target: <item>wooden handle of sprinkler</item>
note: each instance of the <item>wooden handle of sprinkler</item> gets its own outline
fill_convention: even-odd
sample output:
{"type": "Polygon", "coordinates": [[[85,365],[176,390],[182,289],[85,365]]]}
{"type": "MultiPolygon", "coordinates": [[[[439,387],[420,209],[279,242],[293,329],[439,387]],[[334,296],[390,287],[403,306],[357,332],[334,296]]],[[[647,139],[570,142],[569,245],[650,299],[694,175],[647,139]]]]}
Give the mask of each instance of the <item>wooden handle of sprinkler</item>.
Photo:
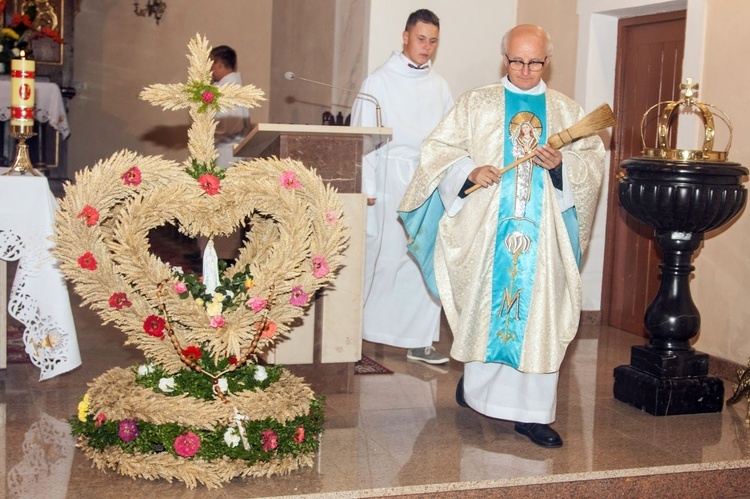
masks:
{"type": "MultiPolygon", "coordinates": [[[[498,171],[498,175],[501,176],[508,171],[514,168],[520,164],[534,157],[536,153],[532,152],[520,158],[514,162],[498,171]]],[[[465,190],[465,194],[468,195],[483,187],[479,184],[476,184],[471,187],[465,190]]]]}

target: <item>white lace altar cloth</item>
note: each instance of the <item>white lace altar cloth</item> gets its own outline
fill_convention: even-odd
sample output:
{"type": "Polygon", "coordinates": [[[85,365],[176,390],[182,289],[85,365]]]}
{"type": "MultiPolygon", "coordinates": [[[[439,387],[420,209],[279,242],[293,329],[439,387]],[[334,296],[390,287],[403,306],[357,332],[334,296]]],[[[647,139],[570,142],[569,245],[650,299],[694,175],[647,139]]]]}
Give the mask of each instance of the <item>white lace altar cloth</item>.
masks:
{"type": "MultiPolygon", "coordinates": [[[[70,130],[63,98],[60,89],[56,83],[40,81],[35,82],[35,120],[41,122],[50,124],[60,135],[65,140],[70,134],[70,130]]],[[[10,78],[0,79],[0,121],[8,121],[10,118],[10,78]]]]}
{"type": "Polygon", "coordinates": [[[45,380],[72,370],[81,364],[80,355],[67,286],[56,259],[50,251],[54,244],[50,239],[54,232],[54,213],[58,205],[50,190],[46,176],[16,175],[3,176],[8,168],[0,168],[0,259],[19,262],[8,302],[8,313],[24,325],[23,342],[33,364],[41,369],[40,380],[45,380]]]}

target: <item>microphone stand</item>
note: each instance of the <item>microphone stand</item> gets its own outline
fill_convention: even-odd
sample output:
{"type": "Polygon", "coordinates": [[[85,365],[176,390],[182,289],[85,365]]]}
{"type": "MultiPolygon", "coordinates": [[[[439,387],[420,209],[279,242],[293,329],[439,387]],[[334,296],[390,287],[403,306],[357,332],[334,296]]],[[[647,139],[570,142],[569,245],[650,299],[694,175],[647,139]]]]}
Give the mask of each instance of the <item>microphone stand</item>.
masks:
{"type": "Polygon", "coordinates": [[[375,105],[376,111],[376,121],[378,129],[382,127],[381,108],[378,99],[373,95],[363,92],[358,92],[342,87],[305,78],[297,76],[292,72],[286,72],[284,75],[285,79],[291,81],[295,79],[298,79],[312,83],[317,84],[336,89],[355,94],[358,98],[362,98],[371,102],[375,105]]]}

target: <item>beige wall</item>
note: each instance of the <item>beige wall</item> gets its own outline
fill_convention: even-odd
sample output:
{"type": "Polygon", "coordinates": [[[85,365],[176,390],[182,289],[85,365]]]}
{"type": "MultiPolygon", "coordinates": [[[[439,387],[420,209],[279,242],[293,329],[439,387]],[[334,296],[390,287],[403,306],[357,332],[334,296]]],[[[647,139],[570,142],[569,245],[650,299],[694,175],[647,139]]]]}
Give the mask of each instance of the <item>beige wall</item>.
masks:
{"type": "MultiPolygon", "coordinates": [[[[73,172],[110,156],[120,149],[127,148],[145,154],[163,154],[166,158],[182,161],[187,157],[186,132],[190,124],[187,111],[164,111],[136,98],[144,87],[153,83],[183,83],[187,77],[187,43],[197,32],[207,37],[212,45],[231,45],[238,53],[238,64],[244,83],[251,83],[266,91],[269,87],[272,0],[214,0],[210,2],[191,0],[171,1],[159,26],[154,19],[134,16],[132,2],[113,0],[83,1],[75,20],[75,46],[74,77],[78,94],[70,103],[69,116],[72,133],[69,139],[68,171],[71,178],[73,172]]],[[[269,107],[266,103],[262,108],[251,111],[252,121],[267,121],[269,107]]]]}
{"type": "MultiPolygon", "coordinates": [[[[703,246],[695,260],[696,271],[691,286],[694,300],[701,313],[702,327],[695,349],[745,364],[750,356],[750,274],[748,259],[750,252],[750,215],[744,213],[729,226],[707,236],[703,246]]],[[[704,69],[700,84],[699,100],[716,105],[728,114],[734,126],[734,138],[730,152],[730,160],[750,167],[750,109],[747,83],[750,79],[750,69],[744,62],[750,42],[750,32],[747,28],[747,21],[750,17],[750,3],[745,0],[708,1],[704,69]]],[[[727,136],[717,124],[716,148],[723,148],[727,136]]]]}
{"type": "Polygon", "coordinates": [[[545,81],[549,86],[572,98],[575,90],[576,57],[577,51],[578,16],[576,12],[577,0],[525,0],[518,2],[518,24],[535,24],[544,27],[552,38],[554,49],[551,65],[545,72],[545,81]]]}
{"type": "Polygon", "coordinates": [[[289,81],[284,78],[285,72],[293,72],[296,76],[356,91],[366,73],[364,54],[366,11],[367,0],[320,0],[313,2],[301,0],[274,0],[273,13],[272,55],[270,80],[271,88],[269,121],[274,123],[321,124],[323,112],[330,111],[335,115],[340,111],[344,117],[350,114],[355,93],[343,91],[297,79],[289,81]]]}
{"type": "Polygon", "coordinates": [[[408,14],[423,7],[432,10],[440,19],[440,39],[437,51],[433,58],[434,68],[450,85],[454,98],[471,89],[499,81],[501,63],[500,42],[504,32],[516,25],[516,4],[517,0],[472,0],[468,2],[458,2],[453,0],[370,0],[369,21],[369,34],[367,43],[368,73],[384,63],[394,50],[401,51],[403,47],[402,35],[408,14]]]}

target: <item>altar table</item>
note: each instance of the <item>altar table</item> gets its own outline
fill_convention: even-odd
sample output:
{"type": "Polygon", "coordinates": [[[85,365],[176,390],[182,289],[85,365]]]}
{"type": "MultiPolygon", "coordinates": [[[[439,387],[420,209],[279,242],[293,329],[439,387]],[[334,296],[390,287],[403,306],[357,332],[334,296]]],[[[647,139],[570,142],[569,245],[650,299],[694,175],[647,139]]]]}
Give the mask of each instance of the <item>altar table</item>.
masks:
{"type": "Polygon", "coordinates": [[[41,369],[40,380],[48,379],[76,368],[81,364],[81,360],[67,286],[57,260],[51,253],[53,242],[49,239],[54,233],[54,214],[58,204],[50,190],[47,177],[16,174],[5,176],[6,168],[0,168],[0,348],[0,368],[5,368],[7,342],[7,312],[25,326],[23,336],[24,348],[34,365],[41,369]],[[19,261],[9,298],[5,296],[7,275],[6,261],[19,261]]]}

